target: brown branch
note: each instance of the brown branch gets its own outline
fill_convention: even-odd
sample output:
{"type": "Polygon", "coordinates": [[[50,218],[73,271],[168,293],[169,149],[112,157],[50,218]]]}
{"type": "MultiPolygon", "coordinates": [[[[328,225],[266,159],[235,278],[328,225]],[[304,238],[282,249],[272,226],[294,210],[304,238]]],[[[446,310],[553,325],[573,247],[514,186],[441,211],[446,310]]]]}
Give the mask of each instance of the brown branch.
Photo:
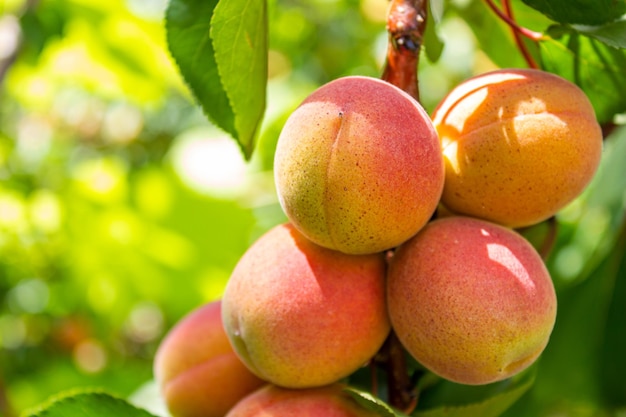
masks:
{"type": "Polygon", "coordinates": [[[388,381],[388,391],[389,403],[393,406],[407,414],[411,413],[417,405],[417,395],[414,388],[407,371],[406,353],[393,329],[384,345],[387,354],[386,363],[385,361],[388,381]]]}
{"type": "Polygon", "coordinates": [[[17,415],[10,403],[7,395],[6,388],[4,382],[0,379],[0,416],[7,417],[16,417],[17,415]]]}
{"type": "MultiPolygon", "coordinates": [[[[539,69],[539,66],[533,57],[523,39],[522,38],[522,34],[515,27],[511,27],[512,32],[517,46],[530,68],[539,69]]],[[[513,15],[513,10],[511,5],[510,0],[503,0],[503,4],[504,12],[511,21],[515,22],[515,19],[513,15]]],[[[516,27],[519,28],[519,26],[516,27]]]]}
{"type": "Polygon", "coordinates": [[[387,16],[387,30],[389,34],[386,62],[381,78],[405,91],[415,98],[419,99],[418,75],[417,75],[420,50],[423,42],[423,35],[425,31],[427,16],[427,0],[391,0],[387,16]]]}
{"type": "Polygon", "coordinates": [[[492,0],[485,0],[488,6],[495,12],[497,16],[507,24],[516,32],[534,41],[538,41],[544,39],[544,35],[538,32],[535,32],[524,27],[519,26],[517,22],[499,9],[492,0]]]}
{"type": "Polygon", "coordinates": [[[539,253],[543,260],[546,261],[555,245],[558,232],[558,224],[556,220],[555,216],[551,216],[546,222],[548,229],[547,234],[542,245],[539,249],[539,253]]]}
{"type": "MultiPolygon", "coordinates": [[[[419,101],[418,66],[420,52],[426,27],[428,0],[391,0],[387,14],[387,29],[389,36],[386,61],[381,78],[386,81],[400,88],[419,101]]],[[[418,395],[415,390],[415,385],[408,374],[406,353],[393,329],[388,338],[376,357],[376,363],[385,369],[387,377],[388,400],[390,405],[409,414],[416,408],[418,395]]],[[[393,256],[390,251],[388,260],[393,256]]]]}

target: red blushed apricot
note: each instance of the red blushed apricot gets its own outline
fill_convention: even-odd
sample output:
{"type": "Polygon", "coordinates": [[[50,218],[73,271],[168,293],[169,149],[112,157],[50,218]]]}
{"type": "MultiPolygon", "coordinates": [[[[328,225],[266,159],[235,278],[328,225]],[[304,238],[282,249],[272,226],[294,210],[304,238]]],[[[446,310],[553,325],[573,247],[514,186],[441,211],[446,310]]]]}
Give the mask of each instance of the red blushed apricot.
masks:
{"type": "Polygon", "coordinates": [[[274,172],[279,200],[290,221],[309,239],[322,246],[352,254],[365,254],[378,252],[397,246],[415,234],[429,220],[437,205],[443,188],[444,166],[437,134],[426,112],[414,99],[393,85],[374,78],[353,76],[335,80],[317,89],[291,114],[280,135],[275,155],[274,172]]]}
{"type": "Polygon", "coordinates": [[[155,356],[154,367],[155,378],[159,385],[168,408],[174,417],[222,417],[241,399],[266,383],[249,371],[236,355],[231,347],[221,322],[221,302],[217,301],[203,306],[193,311],[183,318],[168,334],[162,342],[155,356]]]}
{"type": "Polygon", "coordinates": [[[331,384],[352,373],[368,362],[381,346],[390,330],[385,301],[385,263],[383,254],[365,255],[349,255],[321,247],[309,241],[289,223],[272,229],[256,241],[241,258],[228,281],[223,297],[223,323],[232,344],[243,362],[258,376],[275,384],[289,388],[305,388],[331,384]]]}
{"type": "Polygon", "coordinates": [[[286,389],[271,385],[262,388],[247,397],[234,407],[226,417],[290,417],[294,416],[303,417],[375,417],[380,415],[359,405],[345,390],[341,384],[334,384],[325,387],[296,390],[286,389]]]}
{"type": "Polygon", "coordinates": [[[431,222],[414,237],[400,247],[392,258],[388,274],[388,304],[392,326],[401,342],[414,358],[435,374],[455,382],[474,385],[490,383],[510,377],[526,368],[536,360],[547,344],[555,321],[556,311],[556,297],[552,281],[542,260],[535,250],[522,236],[511,230],[489,222],[467,217],[449,217],[431,222]]]}
{"type": "Polygon", "coordinates": [[[553,215],[580,194],[592,178],[599,164],[602,148],[602,133],[591,104],[582,90],[572,83],[556,75],[537,70],[525,69],[504,69],[477,76],[459,85],[444,98],[433,113],[433,122],[441,140],[447,173],[441,202],[454,212],[481,218],[512,227],[528,226],[544,220],[553,215]]]}

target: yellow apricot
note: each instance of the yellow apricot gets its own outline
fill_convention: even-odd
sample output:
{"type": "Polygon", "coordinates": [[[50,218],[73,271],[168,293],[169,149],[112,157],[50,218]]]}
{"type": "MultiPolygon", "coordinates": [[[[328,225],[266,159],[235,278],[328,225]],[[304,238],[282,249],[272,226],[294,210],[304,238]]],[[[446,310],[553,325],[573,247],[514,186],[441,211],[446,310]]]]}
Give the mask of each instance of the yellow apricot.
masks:
{"type": "Polygon", "coordinates": [[[276,149],[274,166],[276,186],[281,205],[293,225],[309,239],[322,246],[352,254],[365,254],[379,252],[396,246],[414,235],[429,219],[437,206],[443,186],[444,172],[443,161],[437,135],[427,114],[417,101],[398,88],[384,81],[367,77],[351,76],[335,80],[317,89],[291,114],[280,135],[276,149]]]}
{"type": "Polygon", "coordinates": [[[582,90],[572,83],[554,74],[533,69],[504,69],[483,74],[465,81],[450,92],[433,112],[433,121],[440,138],[445,161],[446,173],[442,202],[454,212],[481,218],[512,227],[528,226],[549,218],[580,194],[592,178],[599,164],[602,148],[602,133],[591,104],[582,90]]]}

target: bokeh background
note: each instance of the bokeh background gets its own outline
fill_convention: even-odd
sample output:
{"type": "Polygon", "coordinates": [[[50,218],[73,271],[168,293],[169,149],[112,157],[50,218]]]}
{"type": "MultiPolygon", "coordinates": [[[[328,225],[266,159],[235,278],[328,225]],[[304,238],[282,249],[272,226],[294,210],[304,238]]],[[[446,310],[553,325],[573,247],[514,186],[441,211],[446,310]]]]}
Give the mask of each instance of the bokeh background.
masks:
{"type": "MultiPolygon", "coordinates": [[[[340,76],[352,74],[380,76],[387,42],[385,27],[386,0],[271,0],[268,106],[257,149],[251,161],[244,161],[235,142],[211,125],[195,104],[167,51],[163,20],[166,0],[0,0],[0,416],[11,417],[66,389],[93,386],[156,408],[151,363],[159,342],[167,330],[194,307],[219,298],[232,268],[246,248],[264,231],[285,219],[277,203],[271,171],[273,150],[278,133],[289,112],[315,87],[340,76]]],[[[445,45],[436,64],[424,56],[420,63],[421,99],[429,112],[452,86],[471,75],[499,66],[526,66],[513,49],[485,54],[467,17],[512,45],[509,32],[476,0],[451,0],[437,30],[445,45]]],[[[575,279],[583,268],[579,257],[584,244],[570,246],[554,266],[565,281],[575,279]]],[[[578,238],[586,243],[605,217],[593,215],[587,232],[578,238]]],[[[568,211],[572,225],[576,224],[584,200],[568,211]]],[[[539,30],[546,21],[529,12],[539,30]]]]}

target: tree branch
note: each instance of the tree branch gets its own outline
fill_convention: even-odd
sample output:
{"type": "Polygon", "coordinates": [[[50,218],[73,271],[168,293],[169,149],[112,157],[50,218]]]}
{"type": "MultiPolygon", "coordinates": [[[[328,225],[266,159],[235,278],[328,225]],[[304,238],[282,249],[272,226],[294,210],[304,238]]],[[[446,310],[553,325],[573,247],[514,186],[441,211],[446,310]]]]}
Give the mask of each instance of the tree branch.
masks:
{"type": "Polygon", "coordinates": [[[417,75],[420,50],[423,42],[423,35],[425,31],[427,16],[427,0],[391,0],[387,16],[387,30],[389,34],[389,40],[385,67],[381,78],[405,91],[415,98],[419,99],[418,75],[417,75]]]}
{"type": "MultiPolygon", "coordinates": [[[[386,61],[381,78],[403,90],[419,101],[418,67],[419,57],[425,31],[427,18],[427,0],[391,0],[387,14],[387,29],[389,36],[386,61]]],[[[392,406],[409,414],[416,408],[418,395],[408,373],[406,353],[393,329],[377,356],[377,363],[385,369],[387,377],[388,401],[392,406]]]]}

